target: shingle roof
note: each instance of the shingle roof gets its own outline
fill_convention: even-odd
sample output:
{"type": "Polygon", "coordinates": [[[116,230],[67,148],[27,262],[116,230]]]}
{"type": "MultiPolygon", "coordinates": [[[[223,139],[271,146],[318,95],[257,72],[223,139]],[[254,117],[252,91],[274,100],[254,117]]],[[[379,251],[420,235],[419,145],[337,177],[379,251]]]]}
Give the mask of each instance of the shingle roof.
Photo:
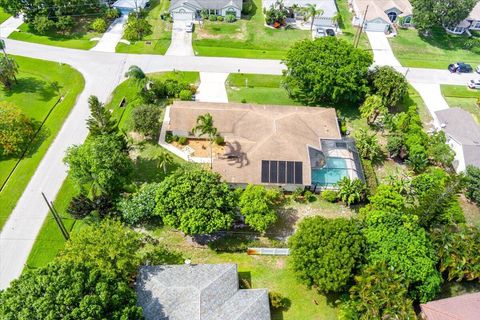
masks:
{"type": "Polygon", "coordinates": [[[237,268],[236,264],[202,264],[195,265],[144,266],[140,268],[136,286],[139,304],[143,309],[145,320],[270,320],[268,293],[266,289],[259,289],[239,290],[237,268]]]}
{"type": "Polygon", "coordinates": [[[241,10],[243,5],[243,0],[171,0],[170,6],[170,10],[179,7],[183,6],[192,7],[199,10],[205,9],[218,10],[222,9],[228,6],[233,6],[241,10]]]}
{"type": "Polygon", "coordinates": [[[355,13],[360,17],[358,18],[362,18],[368,5],[368,9],[366,17],[366,21],[370,21],[379,18],[383,19],[386,22],[390,22],[390,20],[385,12],[387,10],[395,8],[401,11],[401,16],[406,16],[411,15],[413,10],[412,6],[408,0],[354,0],[357,12],[355,13]]]}
{"type": "Polygon", "coordinates": [[[480,293],[472,293],[450,298],[433,301],[421,305],[421,309],[425,320],[478,320],[480,313],[480,293]]]}

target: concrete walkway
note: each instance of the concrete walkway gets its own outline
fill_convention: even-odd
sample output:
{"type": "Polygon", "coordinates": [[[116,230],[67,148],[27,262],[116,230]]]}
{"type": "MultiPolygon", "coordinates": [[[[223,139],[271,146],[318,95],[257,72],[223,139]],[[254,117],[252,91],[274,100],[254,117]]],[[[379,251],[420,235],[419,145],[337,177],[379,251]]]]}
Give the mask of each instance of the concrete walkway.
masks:
{"type": "Polygon", "coordinates": [[[124,26],[127,21],[128,17],[124,15],[114,20],[97,44],[91,51],[111,52],[115,52],[115,48],[122,38],[124,26]]]}
{"type": "Polygon", "coordinates": [[[172,38],[170,46],[165,54],[165,55],[170,56],[194,56],[194,53],[192,45],[192,32],[186,32],[186,27],[184,21],[177,21],[173,23],[172,30],[172,38]]]}
{"type": "Polygon", "coordinates": [[[437,129],[440,129],[440,125],[435,113],[440,110],[448,109],[449,105],[448,104],[442,95],[440,85],[436,84],[420,83],[410,83],[420,95],[425,104],[434,120],[434,124],[437,129]]]}
{"type": "Polygon", "coordinates": [[[196,100],[204,102],[213,102],[226,103],[228,102],[228,98],[226,90],[225,83],[229,74],[227,73],[216,73],[200,72],[200,84],[196,96],[196,100]]]}
{"type": "Polygon", "coordinates": [[[19,15],[18,17],[10,17],[0,25],[0,38],[8,38],[8,36],[19,28],[23,23],[23,15],[19,15]]]}
{"type": "Polygon", "coordinates": [[[380,32],[366,32],[368,38],[373,52],[374,58],[374,64],[382,66],[387,65],[394,67],[401,67],[401,65],[394,55],[390,45],[387,37],[384,33],[380,32]]]}

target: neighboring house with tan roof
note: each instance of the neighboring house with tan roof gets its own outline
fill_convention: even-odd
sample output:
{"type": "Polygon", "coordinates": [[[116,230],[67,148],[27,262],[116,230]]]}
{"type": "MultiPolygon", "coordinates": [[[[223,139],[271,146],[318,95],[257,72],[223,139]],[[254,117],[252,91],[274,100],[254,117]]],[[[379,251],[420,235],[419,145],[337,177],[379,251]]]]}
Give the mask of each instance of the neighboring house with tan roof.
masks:
{"type": "Polygon", "coordinates": [[[342,139],[335,110],[331,108],[288,106],[271,106],[248,104],[188,102],[175,101],[172,106],[167,107],[165,119],[168,119],[161,128],[174,135],[195,138],[191,131],[195,125],[197,117],[208,113],[212,115],[214,125],[226,142],[224,154],[214,154],[212,165],[213,170],[219,173],[228,184],[242,186],[249,184],[264,184],[278,186],[288,190],[293,190],[298,187],[315,185],[323,187],[331,186],[343,177],[364,179],[357,151],[352,141],[342,139]]]}
{"type": "Polygon", "coordinates": [[[421,315],[424,320],[478,320],[480,317],[480,293],[472,293],[455,297],[432,301],[425,304],[421,304],[421,315]]]}
{"type": "Polygon", "coordinates": [[[223,264],[175,265],[142,266],[137,277],[136,284],[138,303],[142,308],[145,320],[270,320],[269,298],[267,289],[239,289],[239,279],[237,271],[237,264],[223,264]]]}
{"type": "Polygon", "coordinates": [[[393,30],[393,24],[398,21],[400,17],[404,18],[403,25],[409,25],[412,21],[412,6],[408,0],[348,0],[354,13],[354,17],[352,23],[356,26],[360,26],[364,23],[364,31],[373,31],[386,33],[393,30]]]}
{"type": "Polygon", "coordinates": [[[435,114],[442,129],[445,133],[447,138],[447,142],[455,153],[455,160],[453,164],[454,167],[457,172],[463,172],[469,164],[480,168],[480,127],[476,122],[470,113],[460,108],[449,108],[435,112],[435,114]]]}
{"type": "Polygon", "coordinates": [[[241,16],[241,12],[243,7],[243,0],[175,0],[171,0],[169,10],[174,21],[192,21],[200,17],[202,11],[205,11],[209,14],[224,16],[231,14],[235,15],[238,20],[241,16]]]}
{"type": "Polygon", "coordinates": [[[467,18],[459,23],[456,27],[452,28],[446,28],[446,30],[450,33],[454,34],[458,34],[469,33],[469,30],[480,31],[480,2],[478,2],[474,8],[472,10],[467,18]]]}

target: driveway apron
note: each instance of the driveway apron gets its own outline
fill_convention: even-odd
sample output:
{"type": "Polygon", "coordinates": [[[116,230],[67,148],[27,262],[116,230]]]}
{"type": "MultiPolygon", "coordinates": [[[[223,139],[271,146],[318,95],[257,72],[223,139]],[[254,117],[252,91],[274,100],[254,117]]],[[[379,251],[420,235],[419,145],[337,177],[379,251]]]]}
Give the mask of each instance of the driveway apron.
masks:
{"type": "Polygon", "coordinates": [[[172,28],[172,37],[170,46],[167,51],[165,55],[170,56],[193,56],[194,54],[192,43],[192,33],[186,31],[185,21],[174,21],[172,28]]]}
{"type": "Polygon", "coordinates": [[[113,22],[94,48],[91,49],[91,51],[114,52],[117,45],[122,38],[124,25],[127,21],[127,16],[125,15],[118,18],[113,22]]]}
{"type": "Polygon", "coordinates": [[[196,100],[204,102],[213,102],[226,103],[228,102],[228,98],[225,85],[228,75],[228,73],[218,73],[200,72],[200,85],[196,96],[196,100]]]}

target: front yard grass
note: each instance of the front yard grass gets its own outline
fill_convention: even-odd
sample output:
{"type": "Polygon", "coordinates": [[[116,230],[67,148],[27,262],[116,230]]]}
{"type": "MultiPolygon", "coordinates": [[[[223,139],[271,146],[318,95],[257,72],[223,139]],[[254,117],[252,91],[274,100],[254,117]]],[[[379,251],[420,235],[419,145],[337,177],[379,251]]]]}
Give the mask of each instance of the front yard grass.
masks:
{"type": "Polygon", "coordinates": [[[261,104],[282,105],[301,105],[289,97],[287,92],[281,85],[282,76],[272,75],[242,74],[230,74],[227,79],[226,85],[229,102],[241,102],[261,104]]]}
{"type": "MultiPolygon", "coordinates": [[[[337,0],[336,2],[338,10],[339,16],[340,17],[338,23],[339,27],[342,31],[342,34],[339,34],[338,37],[347,41],[353,43],[354,38],[356,33],[358,29],[352,25],[353,13],[349,11],[348,0],[337,0]]],[[[365,32],[362,32],[359,42],[358,47],[365,49],[370,49],[370,44],[365,32]]]]}
{"type": "Polygon", "coordinates": [[[433,31],[431,36],[425,37],[419,35],[418,31],[414,29],[400,30],[395,38],[390,38],[390,43],[394,53],[397,58],[403,66],[410,67],[433,68],[446,70],[450,63],[461,62],[470,63],[474,67],[480,63],[480,52],[478,48],[470,50],[465,49],[465,44],[468,39],[466,36],[460,36],[447,34],[443,29],[437,29],[433,31]]]}
{"type": "MultiPolygon", "coordinates": [[[[42,122],[62,94],[64,98],[55,108],[45,123],[44,128],[33,142],[31,149],[17,167],[0,194],[0,230],[5,223],[36,169],[75,103],[78,95],[84,88],[84,80],[80,73],[67,65],[21,57],[15,57],[19,67],[18,83],[10,92],[0,88],[0,101],[5,101],[20,107],[24,113],[38,123],[42,122]],[[54,83],[58,83],[59,93],[54,86],[54,83]]],[[[0,185],[4,182],[15,165],[17,159],[0,157],[0,185]]]]}
{"type": "Polygon", "coordinates": [[[97,41],[90,41],[92,38],[101,37],[102,34],[89,31],[89,26],[95,17],[91,18],[83,18],[77,19],[73,32],[69,34],[63,34],[52,31],[50,31],[45,34],[38,34],[25,23],[21,25],[18,32],[13,32],[9,37],[10,39],[21,40],[21,41],[37,43],[47,45],[54,46],[77,49],[88,50],[94,47],[97,43],[97,41]]]}
{"type": "Polygon", "coordinates": [[[204,21],[203,26],[197,26],[193,35],[193,47],[196,54],[202,56],[238,57],[245,58],[283,59],[287,51],[295,42],[305,39],[311,39],[310,31],[291,29],[274,29],[265,26],[265,22],[262,10],[262,0],[250,0],[244,3],[244,11],[248,12],[245,16],[233,23],[204,21]]]}
{"type": "Polygon", "coordinates": [[[475,120],[480,124],[480,107],[476,105],[477,100],[480,96],[480,90],[476,90],[470,89],[466,86],[446,85],[441,85],[442,94],[445,98],[447,102],[450,107],[459,107],[471,113],[475,120]]]}
{"type": "Polygon", "coordinates": [[[4,8],[0,8],[0,24],[7,20],[10,16],[10,15],[6,13],[3,9],[4,8]]]}
{"type": "Polygon", "coordinates": [[[116,52],[125,53],[161,54],[161,55],[165,54],[171,43],[171,34],[172,24],[166,21],[162,20],[160,16],[163,12],[168,11],[170,1],[164,0],[154,0],[150,1],[151,5],[147,15],[147,20],[152,26],[152,34],[147,36],[141,41],[132,42],[130,45],[123,43],[119,43],[116,48],[116,52]]]}

